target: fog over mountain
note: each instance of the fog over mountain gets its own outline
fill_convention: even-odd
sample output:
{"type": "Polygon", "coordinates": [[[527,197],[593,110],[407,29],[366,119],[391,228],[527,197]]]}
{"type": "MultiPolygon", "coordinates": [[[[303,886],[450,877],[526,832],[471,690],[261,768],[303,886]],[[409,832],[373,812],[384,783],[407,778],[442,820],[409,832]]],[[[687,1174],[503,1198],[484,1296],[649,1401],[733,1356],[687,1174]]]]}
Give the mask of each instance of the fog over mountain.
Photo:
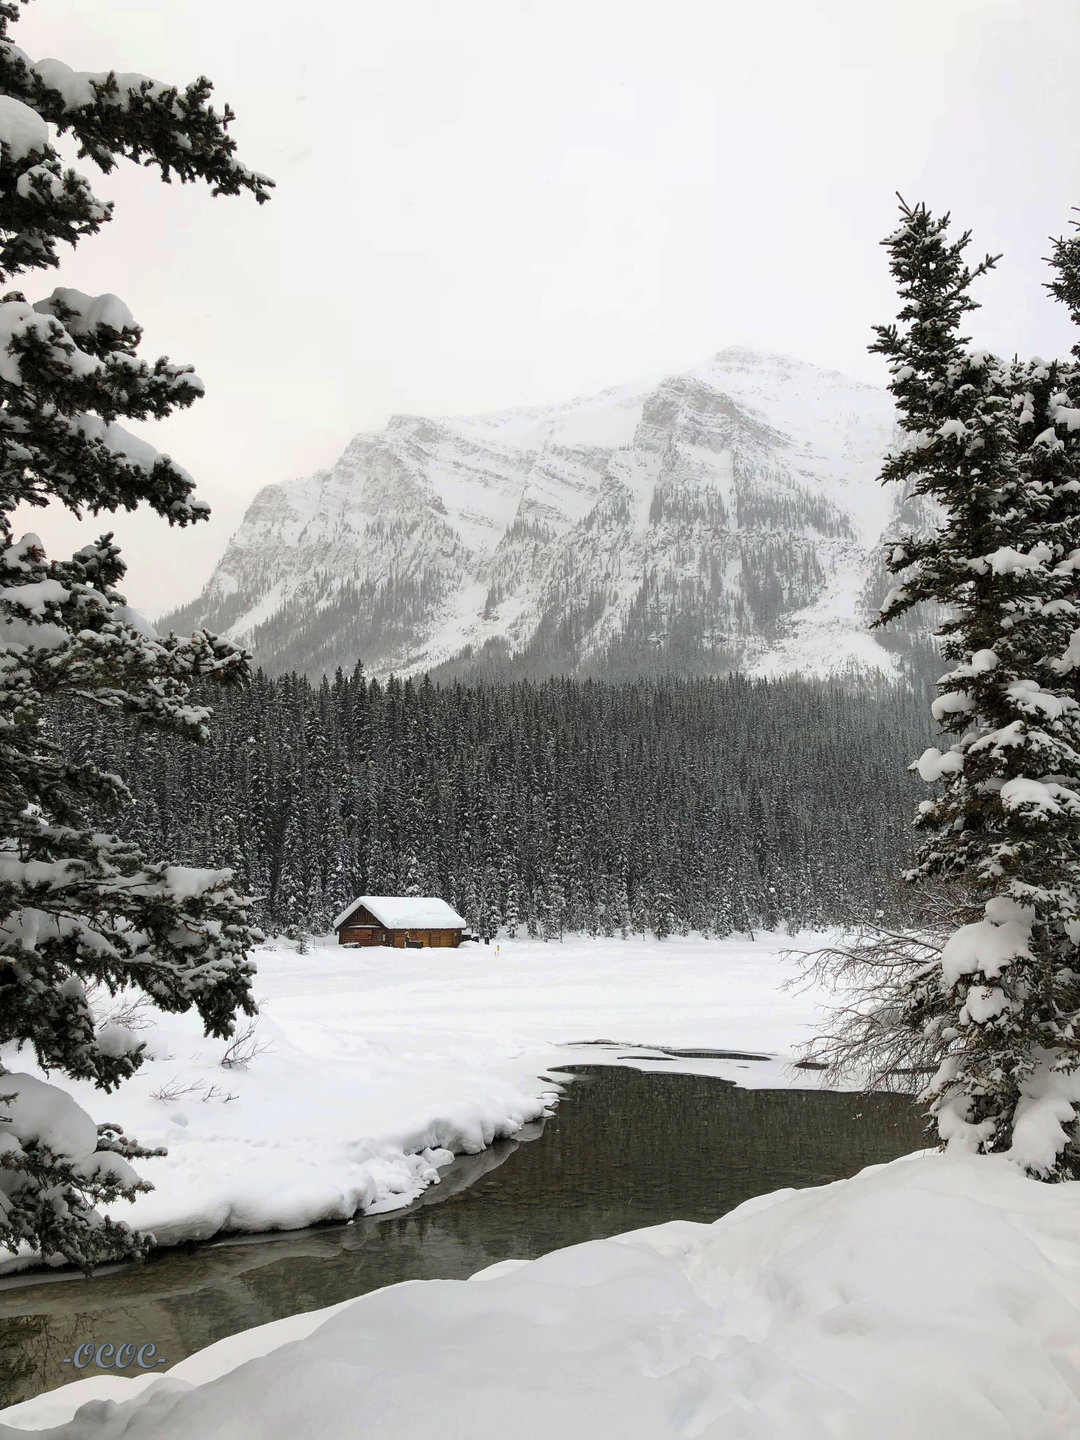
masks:
{"type": "Polygon", "coordinates": [[[898,674],[910,649],[910,639],[867,634],[867,624],[884,590],[880,537],[897,519],[897,500],[875,478],[896,423],[887,392],[790,358],[731,347],[687,372],[569,402],[463,418],[394,416],[382,432],[355,436],[333,468],[259,492],[202,595],[169,619],[174,625],[204,624],[250,646],[269,673],[297,670],[315,676],[361,661],[371,674],[624,674],[644,672],[786,674],[898,674]]]}

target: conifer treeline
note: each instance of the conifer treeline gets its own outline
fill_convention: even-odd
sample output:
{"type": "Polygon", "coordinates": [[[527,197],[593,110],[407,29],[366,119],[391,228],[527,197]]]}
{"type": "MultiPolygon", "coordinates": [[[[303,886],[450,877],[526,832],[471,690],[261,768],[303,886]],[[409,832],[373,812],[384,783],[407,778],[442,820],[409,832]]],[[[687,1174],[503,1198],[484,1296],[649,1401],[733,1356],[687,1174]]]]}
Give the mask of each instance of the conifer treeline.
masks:
{"type": "Polygon", "coordinates": [[[257,678],[246,690],[215,696],[211,740],[197,750],[90,715],[60,722],[76,746],[125,777],[135,797],[119,828],[153,853],[204,866],[232,866],[246,890],[259,897],[258,918],[268,930],[325,932],[334,913],[355,894],[426,893],[448,898],[480,934],[521,930],[551,938],[565,931],[671,933],[849,922],[888,905],[889,883],[906,858],[912,786],[905,766],[925,742],[920,702],[899,689],[857,693],[833,684],[726,679],[642,680],[616,684],[573,680],[437,686],[427,681],[369,681],[359,672],[315,685],[296,675],[257,678]]]}

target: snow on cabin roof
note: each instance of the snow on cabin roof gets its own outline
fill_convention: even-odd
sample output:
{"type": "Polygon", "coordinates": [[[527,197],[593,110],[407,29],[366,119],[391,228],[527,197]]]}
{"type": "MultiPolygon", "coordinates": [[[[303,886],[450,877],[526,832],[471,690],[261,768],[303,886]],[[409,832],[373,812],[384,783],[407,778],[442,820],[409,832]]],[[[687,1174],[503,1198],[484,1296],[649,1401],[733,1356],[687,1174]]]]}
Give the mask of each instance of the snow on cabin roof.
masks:
{"type": "Polygon", "coordinates": [[[341,928],[358,907],[363,906],[387,929],[432,928],[463,929],[467,922],[443,900],[436,897],[404,897],[362,896],[353,900],[332,922],[335,930],[341,928]]]}

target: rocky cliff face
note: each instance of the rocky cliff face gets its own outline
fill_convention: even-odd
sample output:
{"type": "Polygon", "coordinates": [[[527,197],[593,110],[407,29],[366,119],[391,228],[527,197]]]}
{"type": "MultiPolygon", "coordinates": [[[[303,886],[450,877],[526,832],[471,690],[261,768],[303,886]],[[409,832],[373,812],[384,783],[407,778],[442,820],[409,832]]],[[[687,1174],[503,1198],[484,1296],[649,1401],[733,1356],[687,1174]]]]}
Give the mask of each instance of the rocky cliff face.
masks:
{"type": "Polygon", "coordinates": [[[783,357],[729,348],[696,369],[645,387],[626,387],[560,406],[457,419],[397,416],[380,433],[356,436],[331,470],[259,492],[204,593],[172,621],[205,624],[249,645],[270,672],[296,668],[314,676],[362,660],[369,673],[633,673],[651,671],[833,674],[850,670],[895,673],[904,646],[885,648],[865,631],[878,582],[877,546],[895,505],[875,480],[895,423],[891,399],[885,392],[783,357]]]}

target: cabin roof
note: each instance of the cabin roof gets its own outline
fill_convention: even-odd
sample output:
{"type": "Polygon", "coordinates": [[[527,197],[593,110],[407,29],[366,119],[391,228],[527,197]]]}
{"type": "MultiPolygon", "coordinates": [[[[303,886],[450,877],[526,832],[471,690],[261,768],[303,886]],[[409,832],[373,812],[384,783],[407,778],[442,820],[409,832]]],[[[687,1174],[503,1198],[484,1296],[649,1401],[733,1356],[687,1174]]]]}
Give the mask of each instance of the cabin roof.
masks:
{"type": "Polygon", "coordinates": [[[448,903],[438,897],[412,897],[360,896],[353,900],[332,922],[335,930],[340,929],[359,907],[364,906],[383,927],[393,930],[416,928],[447,929],[464,929],[467,923],[448,903]]]}

